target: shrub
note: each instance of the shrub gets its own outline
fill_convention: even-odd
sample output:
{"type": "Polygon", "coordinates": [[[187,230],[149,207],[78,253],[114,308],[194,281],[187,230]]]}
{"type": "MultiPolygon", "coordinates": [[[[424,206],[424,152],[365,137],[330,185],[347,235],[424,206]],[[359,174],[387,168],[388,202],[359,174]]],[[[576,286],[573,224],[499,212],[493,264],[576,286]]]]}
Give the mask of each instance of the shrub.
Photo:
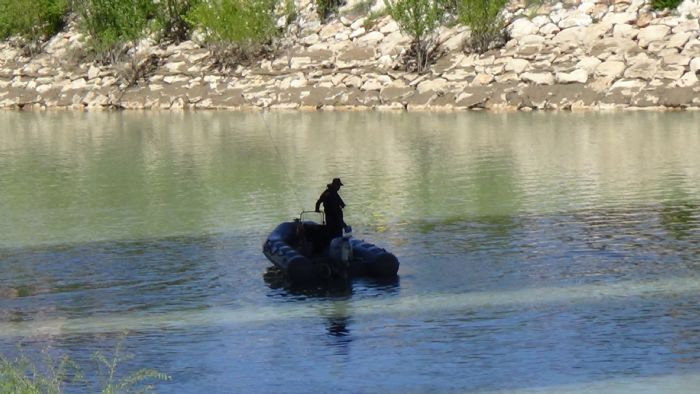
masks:
{"type": "Polygon", "coordinates": [[[7,358],[0,353],[0,393],[29,394],[59,394],[65,392],[76,392],[79,387],[81,392],[100,392],[104,394],[139,392],[152,392],[152,386],[146,383],[150,381],[167,381],[171,379],[170,375],[148,368],[140,369],[125,376],[118,370],[124,362],[132,359],[132,354],[123,354],[122,347],[125,336],[122,336],[116,346],[114,352],[109,358],[100,352],[95,352],[92,357],[93,367],[84,370],[67,356],[61,357],[58,361],[51,356],[48,351],[44,351],[43,362],[37,364],[23,354],[13,360],[7,358]],[[91,379],[86,378],[85,372],[90,372],[91,379]],[[93,380],[100,387],[92,387],[93,380]]]}
{"type": "Polygon", "coordinates": [[[190,10],[199,4],[202,0],[162,0],[157,3],[156,18],[159,30],[164,38],[178,42],[186,40],[189,36],[192,26],[187,20],[186,16],[190,10]]]}
{"type": "Polygon", "coordinates": [[[497,46],[502,45],[505,41],[506,36],[505,29],[505,23],[501,15],[501,11],[506,4],[506,0],[458,0],[458,15],[459,21],[470,28],[470,37],[466,45],[475,52],[482,53],[497,46]]]}
{"type": "Polygon", "coordinates": [[[319,19],[323,22],[332,14],[337,12],[339,8],[342,3],[342,0],[315,0],[316,8],[319,19]]]}
{"type": "Polygon", "coordinates": [[[681,4],[683,0],[652,0],[652,8],[657,10],[670,9],[675,9],[681,4]]]}
{"type": "Polygon", "coordinates": [[[276,5],[274,0],[219,0],[206,3],[200,3],[188,14],[188,18],[196,25],[204,30],[207,42],[212,50],[217,66],[223,69],[230,68],[236,65],[253,59],[264,53],[278,31],[276,27],[274,10],[276,5]]]}
{"type": "Polygon", "coordinates": [[[124,51],[124,44],[132,42],[146,35],[148,22],[153,18],[157,10],[152,0],[74,0],[75,7],[81,18],[80,23],[81,28],[88,36],[90,49],[106,62],[116,62],[124,51]]]}
{"type": "Polygon", "coordinates": [[[435,0],[397,0],[393,2],[386,0],[389,13],[398,24],[402,32],[410,36],[412,40],[409,50],[404,60],[407,70],[421,72],[425,70],[439,55],[439,46],[436,31],[443,21],[444,9],[442,2],[435,0]]]}
{"type": "Polygon", "coordinates": [[[68,0],[0,0],[0,38],[5,39],[13,35],[18,35],[23,38],[31,51],[36,50],[39,44],[53,35],[63,27],[65,17],[68,12],[68,0]]]}

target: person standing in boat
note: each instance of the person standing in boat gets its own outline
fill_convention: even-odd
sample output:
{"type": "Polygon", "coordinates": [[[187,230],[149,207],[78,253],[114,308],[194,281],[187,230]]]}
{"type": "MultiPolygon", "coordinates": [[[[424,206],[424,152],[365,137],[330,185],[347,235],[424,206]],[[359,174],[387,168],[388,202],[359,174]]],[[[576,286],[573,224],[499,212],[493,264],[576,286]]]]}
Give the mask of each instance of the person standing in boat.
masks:
{"type": "Polygon", "coordinates": [[[320,205],[323,204],[329,240],[338,237],[342,236],[343,229],[347,227],[343,219],[343,208],[345,207],[345,203],[339,195],[338,192],[343,184],[339,178],[334,178],[331,184],[328,184],[326,189],[320,196],[315,205],[315,211],[320,213],[320,205]]]}

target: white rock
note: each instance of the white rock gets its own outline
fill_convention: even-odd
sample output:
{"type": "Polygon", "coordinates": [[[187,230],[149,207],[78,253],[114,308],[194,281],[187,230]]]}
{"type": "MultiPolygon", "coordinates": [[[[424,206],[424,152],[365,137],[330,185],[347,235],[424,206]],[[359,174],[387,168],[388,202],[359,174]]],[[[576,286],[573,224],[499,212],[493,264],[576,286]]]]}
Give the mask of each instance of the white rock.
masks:
{"type": "Polygon", "coordinates": [[[621,76],[624,71],[626,67],[624,63],[620,61],[605,61],[598,65],[595,69],[595,76],[611,77],[615,78],[621,76]]]}
{"type": "Polygon", "coordinates": [[[578,11],[571,14],[562,20],[557,24],[561,29],[565,29],[578,26],[587,26],[591,24],[592,20],[591,16],[579,11],[578,11]]]}
{"type": "Polygon", "coordinates": [[[512,59],[506,63],[505,64],[505,68],[504,66],[505,71],[511,71],[517,74],[520,74],[526,70],[530,64],[531,63],[527,60],[523,59],[512,59]]]}
{"type": "Polygon", "coordinates": [[[302,68],[310,64],[311,64],[311,58],[309,57],[294,57],[290,59],[289,65],[291,69],[297,69],[302,68]]]}
{"type": "Polygon", "coordinates": [[[363,17],[354,21],[350,26],[351,29],[356,30],[362,29],[364,31],[364,26],[366,18],[364,17],[363,17]]]}
{"type": "Polygon", "coordinates": [[[632,40],[636,38],[640,30],[635,25],[625,24],[616,24],[613,28],[613,37],[618,38],[622,38],[632,40]]]}
{"type": "Polygon", "coordinates": [[[546,72],[526,72],[521,75],[521,80],[539,85],[550,85],[554,84],[554,77],[552,73],[546,72]]]}
{"type": "Polygon", "coordinates": [[[454,51],[463,48],[466,37],[470,34],[466,31],[464,31],[456,34],[451,37],[443,43],[443,47],[451,51],[454,51]]]}
{"type": "Polygon", "coordinates": [[[626,12],[620,13],[610,12],[602,18],[602,22],[611,24],[615,25],[616,24],[630,24],[634,23],[637,19],[637,12],[626,12]]]}
{"type": "Polygon", "coordinates": [[[637,37],[640,47],[644,48],[648,47],[649,43],[656,41],[663,41],[666,36],[670,31],[670,27],[663,25],[650,25],[640,30],[637,37]]]}
{"type": "Polygon", "coordinates": [[[684,32],[697,33],[698,30],[700,30],[700,23],[697,18],[692,18],[694,19],[689,19],[685,20],[672,29],[672,33],[679,33],[684,32]]]}
{"type": "Polygon", "coordinates": [[[473,75],[474,73],[469,71],[462,68],[457,68],[442,74],[442,77],[449,81],[455,81],[464,80],[473,75]]]}
{"type": "Polygon", "coordinates": [[[307,86],[308,82],[305,78],[296,78],[298,79],[293,79],[290,84],[290,87],[293,88],[299,88],[307,86]]]}
{"type": "Polygon", "coordinates": [[[441,91],[447,86],[448,80],[441,78],[437,78],[430,80],[426,80],[421,82],[417,85],[417,89],[418,93],[423,93],[427,91],[441,91]]]}
{"type": "Polygon", "coordinates": [[[362,78],[358,77],[360,76],[351,75],[344,79],[343,80],[343,84],[347,87],[357,87],[359,88],[363,83],[362,78]]]}
{"type": "Polygon", "coordinates": [[[695,57],[689,62],[690,69],[693,73],[697,73],[700,69],[700,57],[695,57]]]}
{"type": "Polygon", "coordinates": [[[611,89],[634,89],[632,90],[640,89],[646,86],[646,82],[634,79],[621,79],[612,84],[611,89]]]}
{"type": "Polygon", "coordinates": [[[553,23],[548,23],[541,27],[539,31],[541,35],[542,34],[547,36],[556,34],[562,30],[555,24],[553,23]]]}
{"type": "Polygon", "coordinates": [[[89,69],[87,74],[88,80],[91,80],[97,78],[99,75],[100,71],[99,67],[97,67],[93,65],[91,65],[89,69]]]}
{"type": "Polygon", "coordinates": [[[673,53],[662,57],[663,63],[667,65],[673,65],[686,66],[690,64],[691,58],[677,53],[673,53]]]}
{"type": "Polygon", "coordinates": [[[481,73],[476,75],[474,79],[471,83],[472,86],[483,86],[487,85],[493,81],[494,79],[493,75],[486,73],[481,73]]]}
{"type": "Polygon", "coordinates": [[[53,88],[53,86],[49,84],[45,84],[47,85],[40,85],[35,88],[36,92],[40,94],[43,94],[53,88]]]}
{"type": "Polygon", "coordinates": [[[586,83],[588,79],[588,75],[589,75],[587,71],[583,69],[577,69],[569,73],[556,73],[556,81],[559,83],[586,83]]]}
{"type": "Polygon", "coordinates": [[[399,26],[397,22],[392,19],[390,22],[381,27],[379,31],[384,34],[386,35],[399,31],[399,26]]]}
{"type": "Polygon", "coordinates": [[[529,35],[536,34],[539,30],[538,26],[531,21],[525,18],[518,18],[507,28],[511,37],[516,39],[522,37],[529,35]]]}
{"type": "Polygon", "coordinates": [[[539,28],[548,24],[552,23],[550,18],[548,16],[544,15],[539,15],[532,19],[532,23],[539,28]]]}
{"type": "Polygon", "coordinates": [[[75,90],[85,88],[87,84],[85,79],[83,78],[79,78],[74,80],[73,80],[70,85],[70,89],[75,90]]]}
{"type": "Polygon", "coordinates": [[[648,80],[654,79],[654,77],[659,67],[659,61],[651,58],[644,53],[640,53],[640,54],[630,59],[628,66],[624,73],[625,78],[634,78],[648,80]]]}
{"type": "Polygon", "coordinates": [[[320,38],[318,34],[314,33],[305,37],[300,41],[307,46],[312,45],[313,45],[319,42],[320,42],[320,38]]]}
{"type": "Polygon", "coordinates": [[[370,45],[374,45],[378,43],[384,39],[384,34],[381,33],[376,31],[373,31],[359,38],[359,41],[370,45]]]}
{"type": "Polygon", "coordinates": [[[678,86],[683,87],[689,87],[698,84],[698,80],[697,75],[695,72],[687,72],[682,76],[678,82],[678,86]]]}
{"type": "Polygon", "coordinates": [[[352,39],[362,36],[366,31],[364,27],[360,27],[360,28],[353,30],[349,38],[352,39]]]}
{"type": "Polygon", "coordinates": [[[588,56],[584,57],[577,63],[576,68],[583,69],[589,74],[593,74],[596,69],[602,62],[599,58],[593,57],[588,56]]]}
{"type": "Polygon", "coordinates": [[[323,27],[319,33],[319,35],[322,40],[326,40],[330,38],[335,36],[346,29],[345,26],[340,23],[329,23],[323,27]]]}
{"type": "Polygon", "coordinates": [[[561,31],[552,39],[552,43],[565,50],[568,49],[574,48],[580,45],[585,34],[585,27],[570,27],[572,28],[565,29],[561,31]]]}
{"type": "Polygon", "coordinates": [[[367,91],[377,91],[381,90],[382,86],[382,84],[378,81],[374,79],[371,79],[366,82],[360,87],[360,90],[367,91]]]}
{"type": "Polygon", "coordinates": [[[675,81],[680,79],[684,75],[685,71],[685,67],[678,65],[669,65],[657,71],[654,75],[657,78],[663,78],[675,81]]]}
{"type": "Polygon", "coordinates": [[[675,33],[670,36],[666,45],[667,48],[676,48],[680,49],[683,48],[690,38],[694,35],[689,32],[681,32],[679,33],[675,33]]]}

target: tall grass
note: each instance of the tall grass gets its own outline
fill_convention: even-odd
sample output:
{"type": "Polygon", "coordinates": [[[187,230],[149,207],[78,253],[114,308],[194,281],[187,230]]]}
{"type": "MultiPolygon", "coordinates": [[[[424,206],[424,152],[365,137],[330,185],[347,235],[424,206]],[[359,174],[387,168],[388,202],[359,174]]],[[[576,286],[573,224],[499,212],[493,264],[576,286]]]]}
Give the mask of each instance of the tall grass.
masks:
{"type": "Polygon", "coordinates": [[[0,354],[0,393],[27,394],[63,394],[66,390],[73,391],[77,390],[90,393],[115,394],[135,392],[153,392],[153,387],[149,382],[171,380],[169,375],[147,368],[143,368],[124,376],[117,368],[124,362],[130,360],[132,356],[123,352],[122,346],[125,337],[121,337],[110,357],[99,352],[95,352],[91,359],[94,365],[88,371],[94,371],[93,379],[86,379],[86,370],[66,356],[61,357],[57,362],[45,351],[41,364],[36,363],[22,353],[13,360],[0,354]]]}

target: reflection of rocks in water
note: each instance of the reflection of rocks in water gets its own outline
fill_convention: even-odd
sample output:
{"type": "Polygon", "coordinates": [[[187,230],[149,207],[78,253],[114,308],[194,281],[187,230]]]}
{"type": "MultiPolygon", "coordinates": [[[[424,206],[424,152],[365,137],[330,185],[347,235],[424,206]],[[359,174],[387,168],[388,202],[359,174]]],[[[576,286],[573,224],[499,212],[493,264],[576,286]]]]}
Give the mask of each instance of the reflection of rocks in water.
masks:
{"type": "Polygon", "coordinates": [[[0,287],[0,299],[13,299],[19,297],[19,291],[17,288],[9,287],[0,287]]]}
{"type": "Polygon", "coordinates": [[[700,215],[697,204],[687,203],[666,204],[661,208],[660,217],[661,223],[668,233],[669,233],[675,238],[679,240],[688,238],[695,231],[700,227],[700,215]]]}

